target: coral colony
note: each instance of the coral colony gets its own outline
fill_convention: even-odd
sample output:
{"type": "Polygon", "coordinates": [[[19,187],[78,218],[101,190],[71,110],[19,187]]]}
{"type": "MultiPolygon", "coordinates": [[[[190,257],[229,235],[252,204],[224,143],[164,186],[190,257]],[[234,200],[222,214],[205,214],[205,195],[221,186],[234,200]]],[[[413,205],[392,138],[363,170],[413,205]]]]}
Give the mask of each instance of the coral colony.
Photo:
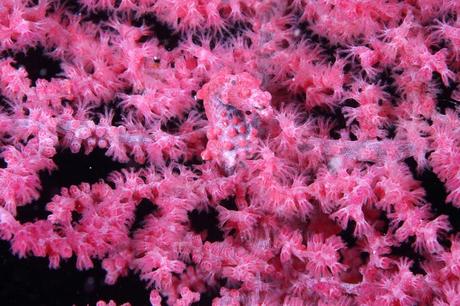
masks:
{"type": "MultiPolygon", "coordinates": [[[[456,0],[209,0],[55,0],[1,0],[0,5],[0,92],[2,96],[0,119],[0,236],[18,258],[46,257],[52,270],[74,259],[76,270],[104,269],[106,284],[115,285],[131,272],[146,285],[151,305],[460,305],[460,173],[460,122],[458,110],[460,70],[460,2],[456,0]],[[44,215],[23,221],[20,211],[38,203],[46,181],[41,178],[61,170],[56,161],[63,153],[89,155],[99,151],[121,166],[96,180],[60,184],[43,207],[44,215]],[[141,202],[151,208],[140,220],[136,216],[141,202]]],[[[115,305],[129,302],[108,299],[96,305],[115,305]]]]}

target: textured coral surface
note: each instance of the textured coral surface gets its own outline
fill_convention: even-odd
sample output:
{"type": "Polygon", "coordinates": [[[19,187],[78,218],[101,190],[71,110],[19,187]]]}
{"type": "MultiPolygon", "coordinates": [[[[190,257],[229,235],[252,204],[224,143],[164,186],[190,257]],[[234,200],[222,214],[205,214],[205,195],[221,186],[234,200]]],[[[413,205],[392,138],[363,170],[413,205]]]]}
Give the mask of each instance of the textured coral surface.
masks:
{"type": "Polygon", "coordinates": [[[167,305],[395,305],[460,305],[460,122],[458,104],[460,93],[460,1],[454,0],[71,0],[1,0],[0,5],[0,207],[1,268],[0,305],[95,305],[167,305]],[[70,271],[55,282],[40,258],[47,260],[50,271],[70,271]],[[75,294],[71,292],[77,278],[85,283],[75,294]],[[104,285],[91,272],[104,273],[104,285]],[[31,284],[20,283],[28,272],[31,284]],[[33,292],[27,299],[24,291],[33,292]]]}

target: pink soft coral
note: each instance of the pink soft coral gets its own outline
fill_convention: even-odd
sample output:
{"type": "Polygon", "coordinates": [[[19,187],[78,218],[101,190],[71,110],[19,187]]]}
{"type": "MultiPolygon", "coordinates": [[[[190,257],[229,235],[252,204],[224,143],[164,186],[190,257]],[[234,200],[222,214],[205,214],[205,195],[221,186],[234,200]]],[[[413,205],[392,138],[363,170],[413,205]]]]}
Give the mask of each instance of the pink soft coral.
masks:
{"type": "MultiPolygon", "coordinates": [[[[99,265],[106,271],[105,283],[113,285],[132,271],[148,284],[150,304],[193,305],[212,292],[212,305],[376,305],[445,305],[458,303],[460,261],[457,210],[460,205],[458,87],[459,68],[459,5],[453,1],[272,1],[226,1],[80,0],[78,8],[45,0],[35,1],[8,0],[0,5],[0,91],[3,96],[0,117],[0,238],[10,241],[12,252],[20,257],[47,257],[53,269],[75,255],[77,269],[89,269],[99,265]],[[21,211],[28,205],[36,207],[44,188],[43,175],[58,170],[58,158],[66,148],[71,155],[101,152],[123,168],[92,182],[73,182],[61,187],[46,204],[47,217],[23,222],[21,211]],[[60,61],[58,73],[50,75],[39,59],[31,62],[28,48],[40,47],[46,60],[60,61]],[[141,221],[135,218],[142,204],[152,209],[141,221]]],[[[97,305],[116,305],[109,298],[97,305]]]]}

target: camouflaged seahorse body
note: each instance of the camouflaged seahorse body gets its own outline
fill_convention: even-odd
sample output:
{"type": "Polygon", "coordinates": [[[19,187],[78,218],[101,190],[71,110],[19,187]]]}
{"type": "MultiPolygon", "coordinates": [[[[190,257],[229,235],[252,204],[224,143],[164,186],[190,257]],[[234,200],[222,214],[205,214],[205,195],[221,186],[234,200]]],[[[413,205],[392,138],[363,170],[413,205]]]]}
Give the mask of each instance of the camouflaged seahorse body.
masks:
{"type": "Polygon", "coordinates": [[[266,132],[264,128],[263,121],[269,118],[273,113],[270,103],[271,95],[261,90],[259,81],[246,72],[237,75],[221,73],[204,86],[198,93],[198,98],[204,99],[204,105],[210,128],[207,132],[208,142],[206,150],[201,153],[204,160],[216,160],[228,175],[233,173],[240,161],[250,158],[255,154],[256,147],[260,139],[265,136],[266,132]]]}

